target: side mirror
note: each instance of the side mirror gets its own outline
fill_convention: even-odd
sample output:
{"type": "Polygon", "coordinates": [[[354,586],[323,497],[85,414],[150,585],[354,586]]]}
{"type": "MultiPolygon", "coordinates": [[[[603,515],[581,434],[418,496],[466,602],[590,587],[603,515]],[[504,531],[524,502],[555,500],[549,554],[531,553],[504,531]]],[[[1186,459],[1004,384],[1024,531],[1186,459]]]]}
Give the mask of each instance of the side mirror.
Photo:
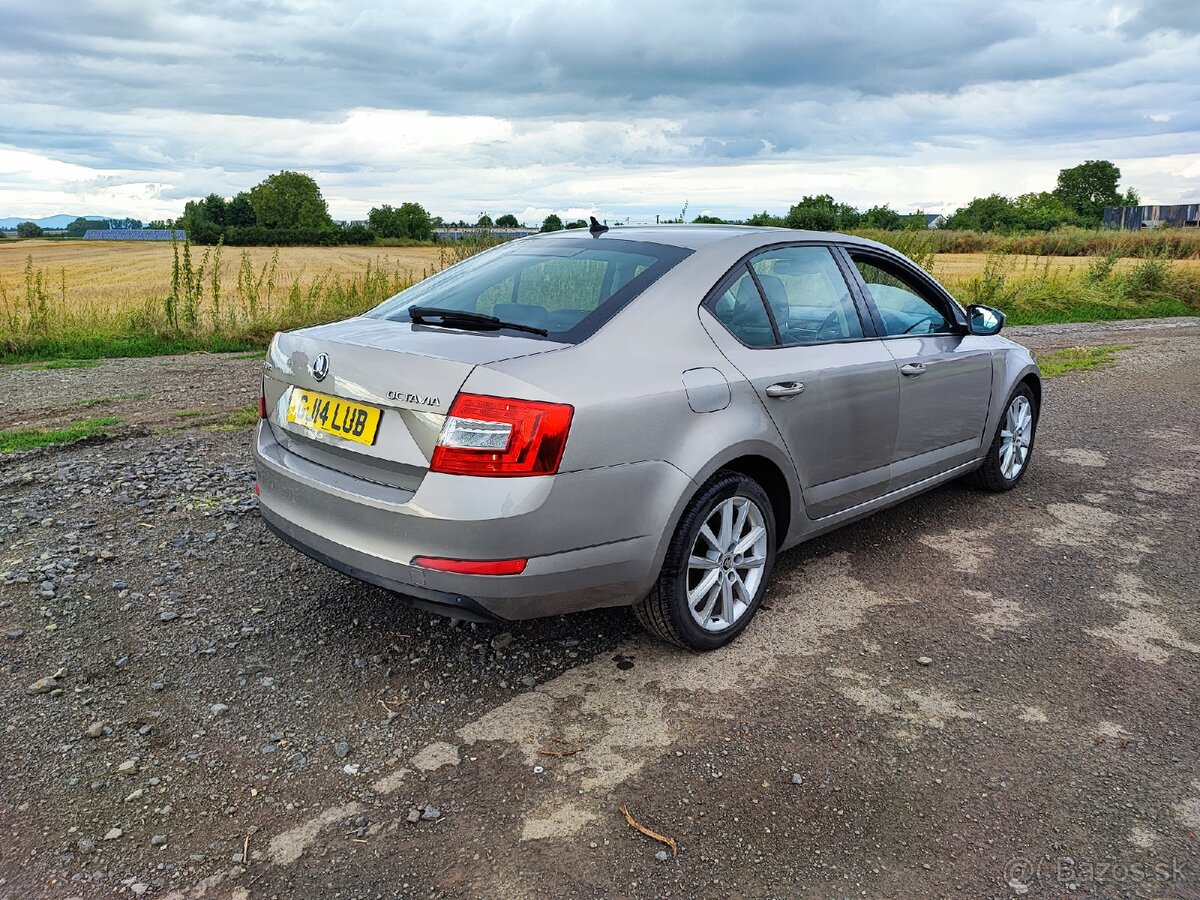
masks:
{"type": "Polygon", "coordinates": [[[973,304],[967,307],[969,330],[971,334],[982,336],[991,336],[999,333],[1005,324],[1005,316],[1000,310],[980,304],[973,304]]]}

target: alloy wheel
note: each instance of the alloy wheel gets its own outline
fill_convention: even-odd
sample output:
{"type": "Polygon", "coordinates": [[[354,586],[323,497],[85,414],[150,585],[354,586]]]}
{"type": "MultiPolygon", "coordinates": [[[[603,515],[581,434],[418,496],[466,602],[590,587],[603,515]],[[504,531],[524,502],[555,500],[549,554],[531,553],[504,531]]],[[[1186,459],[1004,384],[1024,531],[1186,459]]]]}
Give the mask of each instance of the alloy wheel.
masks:
{"type": "Polygon", "coordinates": [[[1033,431],[1032,406],[1027,397],[1018,395],[1012,401],[1007,409],[1005,423],[1000,434],[1001,439],[999,451],[1000,470],[1004,478],[1011,481],[1017,477],[1024,467],[1028,458],[1032,441],[1033,431]]]}
{"type": "Polygon", "coordinates": [[[708,631],[722,631],[737,622],[749,609],[761,585],[768,547],[768,534],[762,510],[752,499],[735,495],[719,503],[706,518],[698,534],[687,563],[687,601],[690,614],[699,626],[708,631]]]}

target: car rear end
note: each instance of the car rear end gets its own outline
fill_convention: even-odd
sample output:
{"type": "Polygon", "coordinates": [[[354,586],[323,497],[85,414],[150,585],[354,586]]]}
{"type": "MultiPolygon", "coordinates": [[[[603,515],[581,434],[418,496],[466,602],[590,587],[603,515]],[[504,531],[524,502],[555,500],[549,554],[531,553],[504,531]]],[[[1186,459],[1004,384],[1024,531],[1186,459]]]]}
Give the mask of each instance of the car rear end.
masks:
{"type": "MultiPolygon", "coordinates": [[[[555,368],[570,365],[570,356],[590,314],[612,315],[602,291],[595,308],[567,314],[551,307],[544,316],[529,302],[486,303],[486,312],[537,318],[536,334],[505,328],[477,331],[414,324],[404,313],[405,295],[367,316],[275,336],[264,367],[261,417],[254,448],[261,513],[269,528],[302,552],[342,572],[399,593],[421,606],[468,619],[520,619],[633,601],[653,579],[654,554],[661,536],[645,526],[668,516],[688,482],[680,472],[649,461],[596,467],[593,454],[574,453],[570,439],[580,399],[556,393],[555,368]],[[545,357],[544,376],[530,381],[504,373],[505,360],[545,357]],[[612,504],[614,490],[629,502],[612,504]]],[[[464,294],[451,269],[415,299],[481,305],[473,287],[464,294]]],[[[624,290],[626,304],[656,277],[653,260],[624,285],[609,283],[608,299],[624,290]]],[[[529,280],[546,262],[521,260],[521,253],[493,265],[492,280],[515,268],[529,280]]],[[[598,259],[612,265],[592,250],[587,258],[591,291],[598,259]]],[[[580,257],[560,250],[543,254],[550,263],[580,257]]],[[[537,299],[515,286],[505,296],[514,301],[537,299]]],[[[683,254],[665,254],[672,266],[683,254]]]]}

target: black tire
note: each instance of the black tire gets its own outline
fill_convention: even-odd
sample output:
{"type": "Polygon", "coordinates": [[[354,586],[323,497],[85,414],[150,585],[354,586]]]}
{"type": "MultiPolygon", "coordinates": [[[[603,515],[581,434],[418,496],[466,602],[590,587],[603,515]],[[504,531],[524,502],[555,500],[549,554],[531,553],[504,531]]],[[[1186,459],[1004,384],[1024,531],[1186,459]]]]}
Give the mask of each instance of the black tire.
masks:
{"type": "Polygon", "coordinates": [[[1027,384],[1021,382],[1007,400],[991,444],[981,466],[968,477],[973,486],[992,492],[1005,492],[1017,486],[1028,470],[1032,458],[1040,409],[1033,392],[1027,384]],[[1013,478],[1007,478],[1002,471],[1001,458],[1002,432],[1005,427],[1008,411],[1017,397],[1024,397],[1029,403],[1032,414],[1032,421],[1028,454],[1024,463],[1013,478]]]}
{"type": "Polygon", "coordinates": [[[635,617],[648,632],[665,641],[693,651],[710,651],[729,644],[744,630],[760,606],[774,565],[777,542],[775,517],[770,499],[758,483],[741,473],[721,471],[704,485],[686,508],[668,548],[659,578],[647,596],[632,608],[635,617]],[[705,630],[690,614],[687,598],[687,562],[703,525],[715,509],[726,500],[737,496],[752,500],[761,513],[767,534],[767,547],[761,580],[751,602],[733,624],[719,631],[705,630]]]}

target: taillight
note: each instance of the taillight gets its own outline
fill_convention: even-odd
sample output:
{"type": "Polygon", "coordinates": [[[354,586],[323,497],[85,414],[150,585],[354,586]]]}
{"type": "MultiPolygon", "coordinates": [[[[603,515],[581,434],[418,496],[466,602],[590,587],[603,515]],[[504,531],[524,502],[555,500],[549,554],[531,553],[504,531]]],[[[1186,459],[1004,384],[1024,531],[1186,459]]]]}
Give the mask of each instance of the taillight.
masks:
{"type": "Polygon", "coordinates": [[[259,418],[264,419],[268,418],[267,404],[265,396],[265,378],[260,384],[260,392],[258,404],[259,418]]]}
{"type": "Polygon", "coordinates": [[[412,561],[413,565],[435,570],[461,574],[484,575],[513,575],[522,573],[526,566],[527,560],[523,558],[502,560],[463,560],[417,556],[412,561]]]}
{"type": "Polygon", "coordinates": [[[573,415],[573,407],[569,405],[460,393],[452,403],[433,454],[430,470],[439,473],[487,476],[521,476],[555,474],[558,470],[573,415]]]}

